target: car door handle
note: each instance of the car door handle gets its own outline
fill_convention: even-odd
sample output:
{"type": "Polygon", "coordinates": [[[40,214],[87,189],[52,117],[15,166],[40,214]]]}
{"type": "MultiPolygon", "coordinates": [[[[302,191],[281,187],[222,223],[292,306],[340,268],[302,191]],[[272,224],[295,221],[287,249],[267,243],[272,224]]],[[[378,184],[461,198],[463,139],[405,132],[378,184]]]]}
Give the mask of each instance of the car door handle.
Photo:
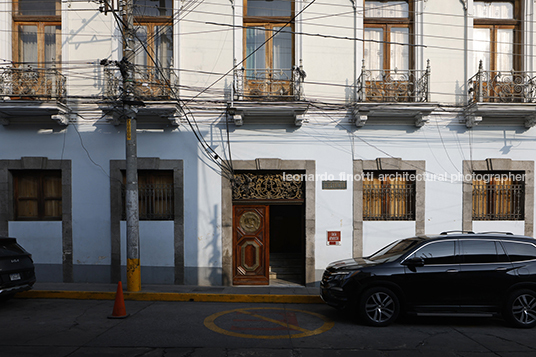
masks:
{"type": "Polygon", "coordinates": [[[456,273],[460,271],[457,269],[449,269],[448,268],[447,273],[456,273]]]}

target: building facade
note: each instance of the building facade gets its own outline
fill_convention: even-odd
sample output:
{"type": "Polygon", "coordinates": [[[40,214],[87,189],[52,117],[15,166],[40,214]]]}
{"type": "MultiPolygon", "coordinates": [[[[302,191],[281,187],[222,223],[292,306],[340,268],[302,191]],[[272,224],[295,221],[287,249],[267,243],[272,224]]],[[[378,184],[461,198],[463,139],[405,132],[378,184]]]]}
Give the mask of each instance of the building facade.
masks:
{"type": "MultiPolygon", "coordinates": [[[[329,261],[368,255],[398,238],[450,230],[503,231],[534,236],[534,155],[536,147],[536,79],[534,51],[534,1],[322,0],[134,0],[133,88],[137,127],[141,284],[252,285],[282,282],[315,285],[329,261]]],[[[126,137],[123,73],[125,69],[123,13],[125,2],[96,2],[12,0],[0,4],[0,235],[16,237],[33,255],[39,282],[116,282],[125,277],[126,251],[125,195],[126,137]]]]}

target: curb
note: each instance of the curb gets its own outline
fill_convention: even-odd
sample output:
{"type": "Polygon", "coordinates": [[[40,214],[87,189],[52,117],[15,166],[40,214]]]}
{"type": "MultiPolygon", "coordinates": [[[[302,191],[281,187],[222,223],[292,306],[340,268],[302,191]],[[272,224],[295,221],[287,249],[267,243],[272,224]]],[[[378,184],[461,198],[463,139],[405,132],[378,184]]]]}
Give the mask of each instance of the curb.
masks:
{"type": "MultiPolygon", "coordinates": [[[[323,304],[322,300],[319,296],[309,295],[287,295],[265,294],[211,294],[189,293],[166,293],[144,292],[124,292],[124,299],[135,301],[158,301],[181,302],[191,301],[194,302],[218,302],[257,303],[294,303],[317,304],[323,304]]],[[[115,300],[116,292],[67,291],[41,290],[31,290],[18,293],[15,297],[29,299],[56,299],[101,300],[115,300]]]]}

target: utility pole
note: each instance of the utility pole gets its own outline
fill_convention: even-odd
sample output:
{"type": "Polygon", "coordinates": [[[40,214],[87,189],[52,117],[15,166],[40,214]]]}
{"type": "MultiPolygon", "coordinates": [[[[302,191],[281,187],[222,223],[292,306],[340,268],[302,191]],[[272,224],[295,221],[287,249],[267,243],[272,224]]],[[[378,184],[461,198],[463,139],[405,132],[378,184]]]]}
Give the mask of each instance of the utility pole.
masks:
{"type": "MultiPolygon", "coordinates": [[[[138,111],[137,106],[144,106],[143,102],[135,100],[134,91],[134,53],[135,35],[133,11],[133,0],[119,0],[117,4],[120,5],[120,16],[122,17],[124,46],[123,57],[120,61],[111,61],[104,59],[100,63],[105,66],[114,63],[119,67],[123,82],[122,104],[126,127],[126,184],[125,205],[127,228],[127,290],[134,292],[141,290],[141,275],[139,245],[139,215],[137,157],[136,115],[138,111]]],[[[99,0],[99,11],[105,13],[111,12],[115,13],[115,0],[99,0]]]]}
{"type": "Polygon", "coordinates": [[[139,219],[138,196],[137,149],[137,141],[136,130],[137,126],[136,117],[137,111],[134,95],[134,44],[135,36],[133,12],[133,0],[122,0],[124,23],[123,29],[125,42],[124,56],[119,65],[123,79],[123,111],[126,118],[126,196],[125,202],[126,206],[127,238],[127,290],[134,292],[141,290],[141,276],[139,242],[139,219]]]}

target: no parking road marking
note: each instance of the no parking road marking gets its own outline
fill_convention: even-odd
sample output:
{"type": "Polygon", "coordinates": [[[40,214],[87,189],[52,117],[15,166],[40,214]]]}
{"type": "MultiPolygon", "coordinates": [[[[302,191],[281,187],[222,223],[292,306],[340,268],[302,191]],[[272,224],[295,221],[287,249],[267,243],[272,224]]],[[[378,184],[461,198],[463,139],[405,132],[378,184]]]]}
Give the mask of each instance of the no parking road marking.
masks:
{"type": "Polygon", "coordinates": [[[229,310],[216,313],[208,317],[204,321],[204,325],[208,328],[219,333],[231,336],[244,338],[267,339],[299,338],[317,335],[329,330],[334,326],[334,322],[322,315],[317,313],[301,310],[281,308],[243,308],[241,309],[229,310]],[[247,331],[250,333],[239,332],[237,331],[247,331]]]}

